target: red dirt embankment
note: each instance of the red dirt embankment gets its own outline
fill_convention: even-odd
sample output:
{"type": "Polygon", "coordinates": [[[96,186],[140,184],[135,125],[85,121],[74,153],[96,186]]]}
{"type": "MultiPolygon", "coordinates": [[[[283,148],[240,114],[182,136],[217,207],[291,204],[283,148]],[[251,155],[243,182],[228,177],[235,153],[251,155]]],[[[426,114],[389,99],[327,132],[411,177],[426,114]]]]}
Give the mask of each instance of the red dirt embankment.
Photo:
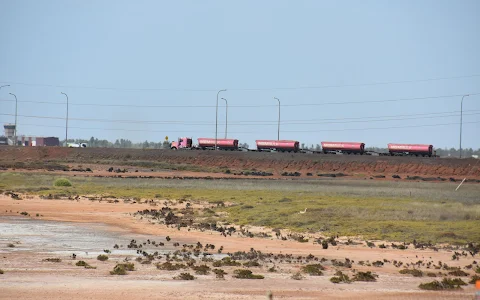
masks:
{"type": "Polygon", "coordinates": [[[467,176],[471,178],[480,178],[480,165],[478,160],[472,159],[437,158],[345,155],[337,155],[286,153],[243,152],[187,150],[181,151],[150,149],[146,150],[138,149],[82,148],[38,147],[0,147],[0,164],[20,162],[56,162],[69,164],[74,163],[94,163],[118,165],[125,165],[141,163],[148,168],[148,162],[155,163],[160,163],[171,166],[189,165],[204,168],[223,168],[235,171],[255,170],[260,171],[269,171],[277,175],[285,171],[289,172],[314,173],[330,173],[363,174],[367,175],[378,174],[390,175],[395,174],[401,174],[427,176],[441,176],[445,177],[456,176],[467,176]]]}

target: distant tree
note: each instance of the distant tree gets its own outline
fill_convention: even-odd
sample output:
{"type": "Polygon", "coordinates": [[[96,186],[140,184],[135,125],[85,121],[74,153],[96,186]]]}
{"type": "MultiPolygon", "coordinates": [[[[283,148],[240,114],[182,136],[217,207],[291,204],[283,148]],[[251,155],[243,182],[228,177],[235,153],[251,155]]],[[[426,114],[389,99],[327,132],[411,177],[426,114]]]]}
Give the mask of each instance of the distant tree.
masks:
{"type": "Polygon", "coordinates": [[[240,147],[248,149],[249,148],[249,144],[247,143],[242,143],[238,145],[240,146],[240,147]]]}

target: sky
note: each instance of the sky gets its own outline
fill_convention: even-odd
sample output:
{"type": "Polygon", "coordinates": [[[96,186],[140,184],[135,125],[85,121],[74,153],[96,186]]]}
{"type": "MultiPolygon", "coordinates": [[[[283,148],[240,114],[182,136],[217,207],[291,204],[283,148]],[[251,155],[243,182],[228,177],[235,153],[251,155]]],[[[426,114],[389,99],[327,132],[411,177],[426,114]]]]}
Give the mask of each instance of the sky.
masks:
{"type": "Polygon", "coordinates": [[[329,141],[365,142],[366,146],[385,147],[387,143],[416,143],[433,144],[436,148],[459,147],[461,95],[470,94],[463,101],[463,148],[480,148],[480,1],[428,1],[205,1],[33,0],[0,0],[0,85],[11,85],[0,89],[0,123],[15,123],[15,94],[18,100],[17,114],[18,134],[65,137],[66,98],[63,92],[69,97],[69,138],[129,139],[135,142],[172,140],[185,136],[214,138],[216,131],[216,99],[219,90],[228,89],[219,94],[217,138],[225,138],[226,99],[228,103],[228,136],[254,147],[255,139],[277,139],[278,99],[281,103],[280,139],[297,140],[308,145],[329,141]]]}

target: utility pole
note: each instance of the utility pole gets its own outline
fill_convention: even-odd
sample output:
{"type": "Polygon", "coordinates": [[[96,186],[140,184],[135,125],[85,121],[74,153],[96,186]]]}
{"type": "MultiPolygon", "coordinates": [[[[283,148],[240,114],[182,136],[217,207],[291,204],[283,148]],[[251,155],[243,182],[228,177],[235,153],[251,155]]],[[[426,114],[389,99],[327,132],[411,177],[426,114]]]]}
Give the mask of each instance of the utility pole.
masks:
{"type": "Polygon", "coordinates": [[[65,95],[67,100],[66,119],[66,132],[65,143],[65,147],[68,147],[68,114],[69,102],[68,95],[66,93],[62,92],[60,93],[64,95],[65,95]]]}
{"type": "Polygon", "coordinates": [[[15,94],[11,93],[9,93],[9,94],[14,96],[15,98],[15,123],[14,140],[14,145],[16,146],[18,145],[17,138],[17,109],[18,105],[17,96],[15,94]]]}
{"type": "Polygon", "coordinates": [[[463,115],[463,101],[464,97],[470,96],[468,94],[463,96],[462,95],[461,103],[461,107],[460,130],[460,158],[462,158],[462,131],[463,115]]]}
{"type": "Polygon", "coordinates": [[[226,91],[226,89],[224,89],[219,91],[218,90],[216,101],[216,122],[215,139],[215,150],[217,150],[217,142],[218,126],[218,99],[220,92],[226,91]]]}
{"type": "Polygon", "coordinates": [[[278,102],[278,125],[277,136],[277,140],[280,140],[280,108],[281,104],[279,99],[275,97],[274,97],[278,102]]]}
{"type": "Polygon", "coordinates": [[[228,117],[228,103],[226,99],[224,98],[220,98],[225,101],[226,105],[226,119],[225,123],[226,121],[225,128],[225,139],[227,139],[227,133],[228,117]]]}

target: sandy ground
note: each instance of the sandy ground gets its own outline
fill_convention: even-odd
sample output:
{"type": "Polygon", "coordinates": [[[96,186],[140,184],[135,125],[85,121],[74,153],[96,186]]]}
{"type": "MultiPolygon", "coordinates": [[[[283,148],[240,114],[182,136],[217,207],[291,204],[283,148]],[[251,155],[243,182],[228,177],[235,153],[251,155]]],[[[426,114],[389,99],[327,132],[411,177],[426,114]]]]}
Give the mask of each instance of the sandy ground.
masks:
{"type": "MultiPolygon", "coordinates": [[[[0,299],[205,299],[266,299],[267,291],[272,291],[274,299],[317,299],[321,298],[344,299],[356,298],[379,299],[471,299],[475,292],[474,285],[469,285],[461,290],[448,292],[426,292],[418,288],[419,283],[428,282],[434,279],[426,277],[418,278],[397,273],[399,269],[390,264],[378,268],[354,265],[354,269],[374,271],[379,277],[377,282],[355,282],[351,284],[334,284],[329,281],[335,270],[327,268],[325,276],[309,276],[300,281],[289,278],[293,272],[300,269],[302,263],[279,267],[284,271],[276,273],[268,273],[265,266],[254,271],[265,276],[265,280],[244,280],[232,278],[233,269],[225,268],[228,273],[225,280],[218,280],[212,275],[198,275],[195,281],[178,281],[171,278],[180,272],[159,271],[152,265],[136,264],[137,270],[126,276],[112,276],[108,273],[124,256],[113,256],[105,263],[92,258],[84,259],[98,268],[93,270],[76,267],[73,260],[64,254],[60,263],[49,263],[41,261],[53,255],[32,249],[20,241],[16,251],[9,251],[6,244],[0,245],[0,266],[5,272],[0,278],[0,299]]],[[[405,250],[369,248],[364,245],[349,246],[343,245],[323,250],[320,245],[290,241],[232,236],[225,237],[213,232],[204,232],[173,229],[130,215],[139,210],[153,208],[148,204],[110,203],[86,200],[46,200],[35,197],[17,201],[0,195],[0,216],[17,216],[23,211],[30,213],[32,219],[72,222],[90,226],[95,223],[106,224],[109,231],[125,234],[145,234],[156,240],[163,240],[167,235],[179,243],[208,243],[224,247],[224,253],[238,251],[249,251],[251,247],[266,253],[305,255],[310,254],[328,259],[350,259],[356,261],[395,260],[411,263],[421,259],[447,262],[449,266],[464,266],[473,262],[471,257],[451,261],[452,252],[445,250],[438,251],[409,249],[405,250]]]]}

